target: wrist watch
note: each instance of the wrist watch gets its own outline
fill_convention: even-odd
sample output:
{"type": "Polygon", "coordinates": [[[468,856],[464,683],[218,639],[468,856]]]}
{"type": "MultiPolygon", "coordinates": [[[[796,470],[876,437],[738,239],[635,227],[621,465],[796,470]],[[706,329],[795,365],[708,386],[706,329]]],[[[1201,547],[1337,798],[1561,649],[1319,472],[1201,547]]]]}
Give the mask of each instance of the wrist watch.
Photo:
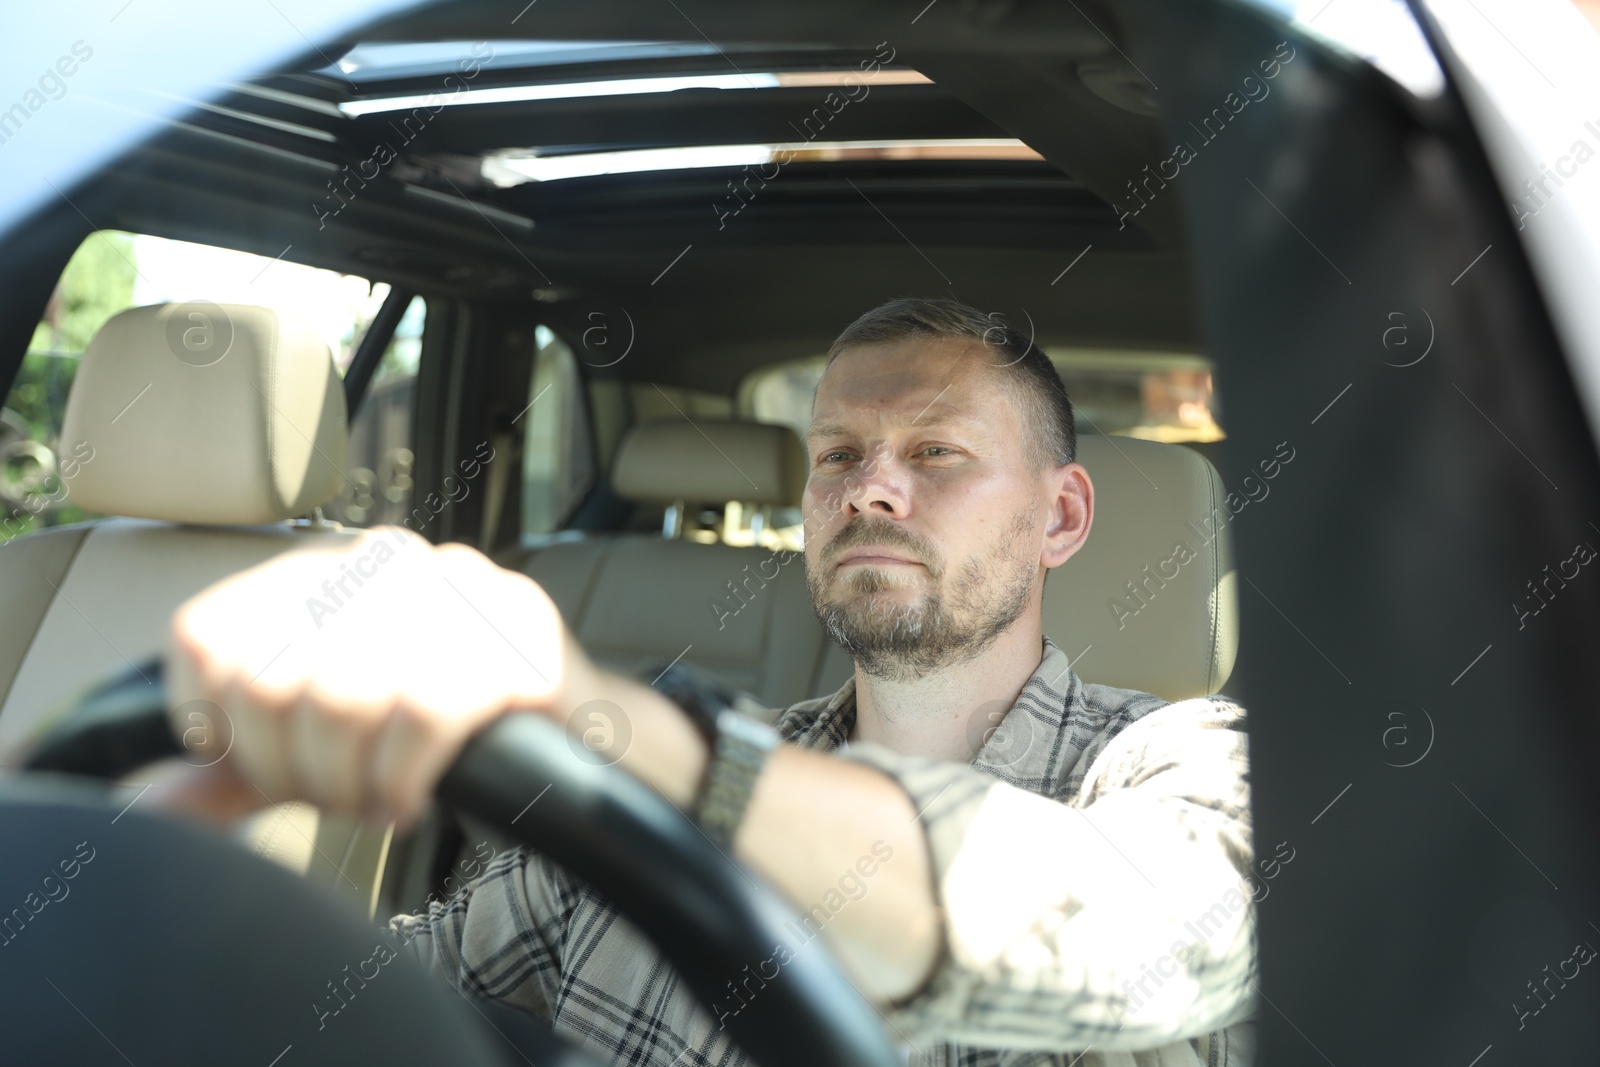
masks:
{"type": "Polygon", "coordinates": [[[699,671],[680,663],[668,667],[655,681],[654,687],[685,711],[708,745],[707,765],[692,806],[691,817],[720,850],[728,851],[745,812],[756,780],[768,756],[782,741],[777,729],[733,710],[734,695],[699,671]]]}

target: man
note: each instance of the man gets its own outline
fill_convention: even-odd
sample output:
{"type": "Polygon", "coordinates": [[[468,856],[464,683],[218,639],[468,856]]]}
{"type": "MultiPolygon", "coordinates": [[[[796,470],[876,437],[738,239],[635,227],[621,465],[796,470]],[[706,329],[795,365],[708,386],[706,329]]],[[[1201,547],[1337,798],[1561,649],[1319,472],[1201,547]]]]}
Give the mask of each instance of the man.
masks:
{"type": "MultiPolygon", "coordinates": [[[[835,341],[816,393],[805,498],[805,567],[813,604],[828,633],[855,659],[855,675],[834,696],[789,707],[777,724],[783,745],[755,729],[706,737],[675,702],[649,686],[600,670],[585,656],[540,588],[461,546],[430,547],[397,531],[373,532],[334,561],[368,556],[367,579],[335,617],[306,637],[300,595],[330,571],[327,554],[299,552],[207,590],[176,614],[168,665],[173,707],[195,697],[218,701],[233,720],[238,741],[224,765],[266,793],[412,824],[465,739],[495,716],[516,708],[570,723],[580,705],[605,699],[627,716],[633,737],[617,764],[658,790],[808,912],[853,979],[924,1063],[1246,1065],[1252,1056],[1253,914],[1246,898],[1251,851],[1243,710],[1220,698],[1179,702],[1082,683],[1040,628],[1043,580],[1086,542],[1093,515],[1093,486],[1075,456],[1072,406],[1048,359],[1023,337],[955,301],[900,299],[866,313],[835,341]]],[[[523,849],[501,855],[465,894],[392,924],[448,980],[540,1016],[613,1062],[703,1065],[729,1063],[725,1022],[742,998],[706,1009],[692,1000],[637,933],[565,872],[523,849]]]]}

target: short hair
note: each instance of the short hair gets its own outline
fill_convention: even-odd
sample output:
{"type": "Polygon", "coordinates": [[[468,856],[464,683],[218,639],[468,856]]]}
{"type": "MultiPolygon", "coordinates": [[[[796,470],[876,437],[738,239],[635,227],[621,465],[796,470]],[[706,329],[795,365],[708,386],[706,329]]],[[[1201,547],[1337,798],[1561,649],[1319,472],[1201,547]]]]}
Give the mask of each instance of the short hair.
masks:
{"type": "Polygon", "coordinates": [[[856,319],[829,346],[825,366],[830,365],[845,349],[862,345],[888,343],[914,336],[978,339],[996,359],[993,365],[1000,371],[1010,370],[1021,389],[1025,411],[1025,424],[1033,430],[1034,447],[1043,467],[1057,466],[1075,461],[1077,439],[1073,409],[1066,387],[1047,355],[1030,339],[995,314],[988,315],[975,308],[951,299],[900,297],[873,308],[856,319]]]}

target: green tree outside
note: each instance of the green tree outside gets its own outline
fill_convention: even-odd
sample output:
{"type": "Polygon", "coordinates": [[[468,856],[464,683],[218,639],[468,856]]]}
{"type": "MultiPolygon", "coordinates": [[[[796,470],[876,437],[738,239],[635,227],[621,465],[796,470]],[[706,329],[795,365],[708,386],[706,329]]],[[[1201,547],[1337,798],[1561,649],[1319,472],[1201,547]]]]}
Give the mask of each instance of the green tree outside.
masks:
{"type": "Polygon", "coordinates": [[[5,517],[0,523],[0,543],[31,529],[80,521],[93,517],[70,502],[51,507],[46,497],[59,495],[60,481],[54,474],[46,475],[28,441],[56,451],[67,397],[84,348],[102,325],[117,312],[133,306],[136,276],[132,234],[99,230],[83,242],[71,258],[48,301],[0,417],[0,497],[4,497],[5,517]]]}

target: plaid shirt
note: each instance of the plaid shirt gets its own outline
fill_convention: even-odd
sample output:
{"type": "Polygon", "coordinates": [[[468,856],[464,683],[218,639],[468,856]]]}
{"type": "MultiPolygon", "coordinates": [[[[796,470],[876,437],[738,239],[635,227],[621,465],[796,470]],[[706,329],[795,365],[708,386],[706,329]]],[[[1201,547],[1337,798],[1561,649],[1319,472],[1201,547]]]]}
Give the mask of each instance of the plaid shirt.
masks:
{"type": "MultiPolygon", "coordinates": [[[[846,744],[856,711],[853,678],[831,697],[794,705],[777,720],[787,741],[869,764],[895,777],[922,814],[943,910],[945,947],[924,988],[883,1013],[914,1064],[1007,1067],[1247,1067],[1253,1061],[1255,953],[1251,836],[1244,711],[1222,697],[1169,702],[1147,694],[1082,683],[1059,648],[1046,638],[1040,665],[970,766],[905,756],[868,743],[846,744]]],[[[732,1067],[746,1060],[644,937],[588,888],[536,853],[516,848],[497,857],[482,876],[451,901],[432,903],[426,916],[396,916],[390,929],[455,985],[542,1017],[605,1062],[677,1067],[732,1067]]]]}

